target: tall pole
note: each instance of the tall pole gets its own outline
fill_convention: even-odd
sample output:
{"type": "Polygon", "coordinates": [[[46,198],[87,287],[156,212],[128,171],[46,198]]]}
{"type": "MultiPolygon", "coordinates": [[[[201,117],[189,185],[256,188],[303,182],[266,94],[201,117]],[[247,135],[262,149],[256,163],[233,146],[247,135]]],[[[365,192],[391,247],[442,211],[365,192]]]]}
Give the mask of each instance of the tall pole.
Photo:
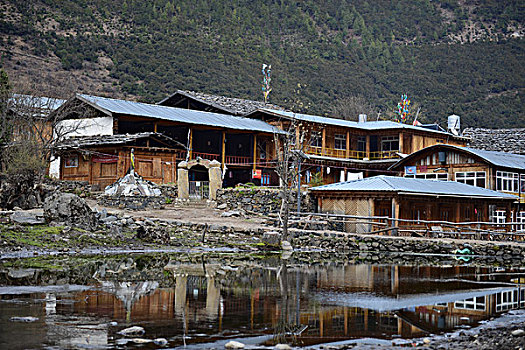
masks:
{"type": "Polygon", "coordinates": [[[300,214],[301,210],[301,164],[302,158],[299,154],[298,161],[298,179],[297,198],[297,213],[300,214]]]}

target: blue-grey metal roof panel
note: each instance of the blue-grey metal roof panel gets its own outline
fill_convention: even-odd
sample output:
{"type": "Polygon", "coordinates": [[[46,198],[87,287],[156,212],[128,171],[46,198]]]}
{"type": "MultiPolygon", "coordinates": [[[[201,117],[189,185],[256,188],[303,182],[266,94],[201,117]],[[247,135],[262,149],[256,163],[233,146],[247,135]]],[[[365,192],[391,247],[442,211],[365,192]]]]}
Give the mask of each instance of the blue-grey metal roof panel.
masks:
{"type": "Polygon", "coordinates": [[[408,124],[399,123],[391,121],[376,121],[358,122],[340,119],[318,116],[310,115],[279,110],[267,109],[261,109],[259,110],[276,115],[291,119],[295,119],[314,123],[354,128],[364,130],[374,130],[397,129],[407,129],[437,133],[444,135],[456,137],[455,135],[442,131],[425,128],[408,124]]]}
{"type": "Polygon", "coordinates": [[[216,127],[231,129],[272,133],[284,133],[268,123],[258,120],[221,114],[158,105],[122,100],[86,95],[78,95],[79,98],[104,111],[111,113],[121,114],[161,119],[190,124],[211,126],[216,127]]]}
{"type": "Polygon", "coordinates": [[[491,164],[495,166],[517,169],[521,170],[525,170],[525,155],[522,155],[504,152],[490,151],[452,145],[437,144],[439,145],[435,145],[429,146],[413,153],[407,157],[400,160],[389,168],[394,169],[405,162],[415,157],[419,154],[428,151],[429,149],[438,148],[455,149],[461,152],[465,152],[479,157],[491,164]]]}
{"type": "Polygon", "coordinates": [[[332,184],[311,188],[312,191],[368,191],[372,192],[383,191],[390,192],[426,195],[437,195],[458,197],[481,197],[486,198],[517,199],[517,196],[465,184],[453,181],[444,181],[420,179],[380,175],[363,179],[332,184]]]}

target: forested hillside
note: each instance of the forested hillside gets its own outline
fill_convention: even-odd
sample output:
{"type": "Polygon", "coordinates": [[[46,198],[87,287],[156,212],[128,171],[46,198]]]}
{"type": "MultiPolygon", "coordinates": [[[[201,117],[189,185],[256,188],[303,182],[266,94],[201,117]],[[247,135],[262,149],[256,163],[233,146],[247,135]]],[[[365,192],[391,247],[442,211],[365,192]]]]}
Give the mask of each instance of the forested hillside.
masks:
{"type": "Polygon", "coordinates": [[[523,100],[525,69],[524,34],[525,2],[521,0],[498,1],[494,0],[317,0],[291,1],[235,0],[231,1],[209,0],[34,0],[30,1],[0,0],[0,28],[1,64],[9,74],[12,81],[36,82],[35,88],[68,82],[75,91],[156,102],[177,89],[194,90],[214,94],[261,100],[262,63],[272,64],[272,89],[269,102],[313,113],[330,115],[333,106],[350,97],[363,97],[384,117],[393,111],[402,92],[420,107],[423,120],[443,122],[449,113],[461,114],[463,126],[505,127],[525,127],[525,109],[523,100]]]}

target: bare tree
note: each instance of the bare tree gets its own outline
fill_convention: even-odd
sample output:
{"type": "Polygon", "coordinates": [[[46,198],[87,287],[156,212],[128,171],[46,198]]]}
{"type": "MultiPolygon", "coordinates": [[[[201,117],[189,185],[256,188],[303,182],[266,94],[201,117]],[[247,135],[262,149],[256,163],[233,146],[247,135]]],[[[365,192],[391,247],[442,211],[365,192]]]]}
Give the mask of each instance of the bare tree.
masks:
{"type": "Polygon", "coordinates": [[[331,113],[334,118],[357,121],[359,114],[366,114],[369,118],[373,118],[374,121],[377,117],[377,109],[373,106],[362,96],[349,96],[337,100],[334,104],[331,110],[331,113]]]}
{"type": "Polygon", "coordinates": [[[288,224],[290,213],[290,208],[293,202],[294,197],[296,193],[296,189],[299,179],[299,164],[302,154],[302,146],[304,143],[304,132],[301,124],[294,118],[281,123],[284,133],[274,133],[277,157],[276,172],[280,181],[280,189],[281,205],[279,213],[279,217],[282,230],[282,240],[288,240],[288,224]]]}

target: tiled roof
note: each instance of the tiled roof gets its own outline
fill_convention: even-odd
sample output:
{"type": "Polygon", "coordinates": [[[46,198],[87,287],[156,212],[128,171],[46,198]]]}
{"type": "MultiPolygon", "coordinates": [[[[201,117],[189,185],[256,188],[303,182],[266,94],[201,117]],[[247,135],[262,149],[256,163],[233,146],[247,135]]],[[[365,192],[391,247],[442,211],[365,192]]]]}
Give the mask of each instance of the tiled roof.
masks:
{"type": "Polygon", "coordinates": [[[89,136],[80,136],[68,138],[57,145],[57,149],[75,149],[92,146],[112,145],[123,144],[128,144],[140,139],[151,138],[155,138],[168,144],[175,146],[181,146],[178,142],[160,133],[148,132],[141,132],[143,133],[129,134],[103,135],[89,136]]]}
{"type": "Polygon", "coordinates": [[[484,198],[505,199],[517,199],[516,196],[452,181],[444,181],[420,179],[380,175],[359,180],[337,183],[311,188],[312,192],[325,191],[356,191],[379,192],[401,192],[406,194],[429,195],[434,196],[436,195],[454,197],[484,198]]]}
{"type": "Polygon", "coordinates": [[[278,110],[282,110],[282,107],[275,105],[253,100],[234,98],[223,96],[207,94],[199,92],[178,90],[177,92],[159,102],[160,106],[168,100],[177,95],[179,95],[194,99],[214,107],[227,113],[235,115],[244,115],[252,112],[258,109],[265,108],[269,108],[278,110]]]}
{"type": "Polygon", "coordinates": [[[471,140],[468,145],[473,148],[491,151],[496,151],[509,152],[519,154],[525,154],[525,128],[501,129],[475,128],[466,128],[463,133],[463,135],[470,138],[471,140]]]}

